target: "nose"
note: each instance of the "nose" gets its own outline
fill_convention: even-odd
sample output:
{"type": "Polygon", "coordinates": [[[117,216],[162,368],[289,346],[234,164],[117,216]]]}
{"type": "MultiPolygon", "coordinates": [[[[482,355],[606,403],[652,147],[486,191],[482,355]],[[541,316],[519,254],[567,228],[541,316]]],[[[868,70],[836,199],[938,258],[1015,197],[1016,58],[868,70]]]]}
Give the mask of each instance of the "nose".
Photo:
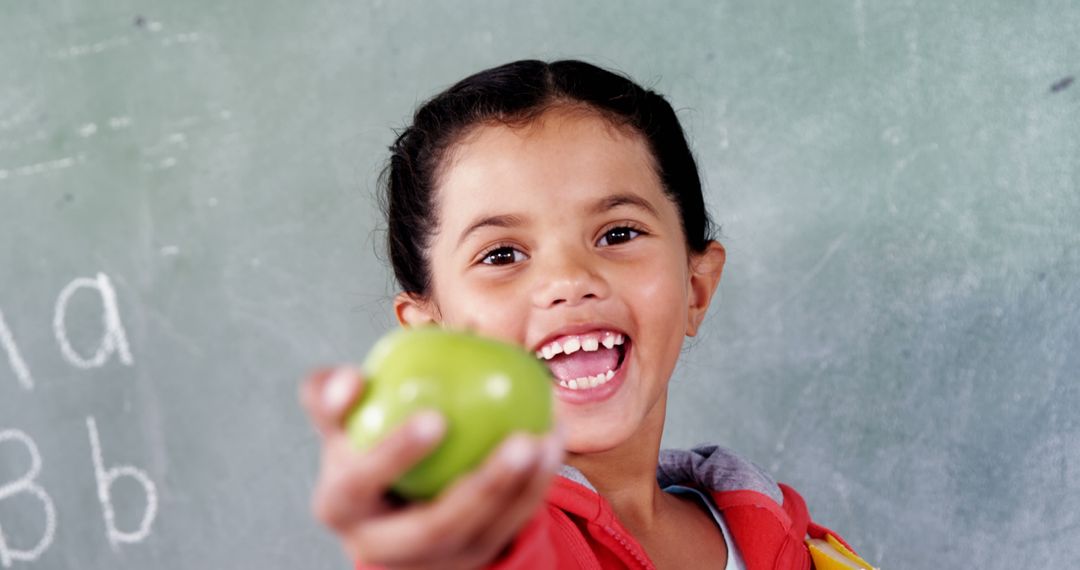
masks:
{"type": "Polygon", "coordinates": [[[541,309],[561,305],[572,307],[577,306],[589,299],[597,300],[606,298],[609,294],[609,284],[602,274],[598,261],[590,257],[587,252],[569,251],[565,248],[551,255],[536,273],[537,279],[534,296],[534,304],[541,309]]]}

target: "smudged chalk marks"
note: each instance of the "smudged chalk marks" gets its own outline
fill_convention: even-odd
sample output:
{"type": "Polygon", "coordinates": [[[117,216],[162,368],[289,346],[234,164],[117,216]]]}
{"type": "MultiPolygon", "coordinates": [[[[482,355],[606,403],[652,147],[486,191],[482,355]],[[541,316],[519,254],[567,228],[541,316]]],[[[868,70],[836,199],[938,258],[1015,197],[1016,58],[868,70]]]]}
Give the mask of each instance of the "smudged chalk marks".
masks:
{"type": "Polygon", "coordinates": [[[163,26],[159,21],[149,21],[144,15],[139,14],[134,17],[133,22],[134,26],[141,29],[146,29],[152,32],[157,32],[161,30],[163,26]]]}
{"type": "Polygon", "coordinates": [[[867,45],[866,38],[867,21],[864,0],[854,0],[853,11],[854,20],[857,36],[858,47],[860,51],[865,51],[867,45]]]}
{"type": "Polygon", "coordinates": [[[55,205],[56,209],[61,209],[74,202],[74,196],[69,192],[65,192],[60,198],[56,200],[55,205]]]}
{"type": "Polygon", "coordinates": [[[894,125],[885,129],[882,133],[881,140],[892,146],[898,146],[905,138],[904,128],[899,125],[894,125]]]}
{"type": "Polygon", "coordinates": [[[127,128],[131,125],[132,121],[131,117],[125,116],[117,116],[115,117],[111,117],[108,122],[109,126],[112,130],[119,130],[127,128]]]}
{"type": "Polygon", "coordinates": [[[0,118],[0,131],[6,131],[32,121],[34,117],[35,108],[31,105],[27,105],[26,107],[15,113],[4,118],[0,118]]]}
{"type": "Polygon", "coordinates": [[[195,31],[187,32],[178,33],[172,36],[163,38],[162,41],[162,46],[167,47],[179,44],[190,44],[199,42],[201,39],[199,32],[195,31]]]}
{"type": "Polygon", "coordinates": [[[1066,89],[1072,85],[1074,81],[1074,76],[1067,76],[1054,83],[1050,88],[1050,93],[1057,93],[1062,91],[1066,89]]]}
{"type": "Polygon", "coordinates": [[[64,60],[99,54],[107,51],[125,47],[131,44],[131,39],[126,35],[120,35],[96,42],[83,44],[71,45],[54,52],[49,56],[55,59],[64,60]]]}
{"type": "Polygon", "coordinates": [[[0,182],[12,176],[32,176],[73,167],[77,164],[85,162],[86,158],[84,154],[80,154],[75,156],[69,156],[16,167],[10,170],[0,167],[0,182]]]}

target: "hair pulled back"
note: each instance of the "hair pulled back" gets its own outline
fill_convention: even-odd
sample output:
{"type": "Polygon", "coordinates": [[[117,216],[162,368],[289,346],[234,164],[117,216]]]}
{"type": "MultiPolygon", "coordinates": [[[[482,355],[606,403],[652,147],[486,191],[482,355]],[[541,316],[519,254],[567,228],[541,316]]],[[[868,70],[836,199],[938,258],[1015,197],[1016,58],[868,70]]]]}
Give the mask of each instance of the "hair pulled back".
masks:
{"type": "Polygon", "coordinates": [[[467,77],[418,107],[411,126],[400,132],[390,149],[392,155],[380,178],[379,202],[388,222],[386,247],[398,282],[404,292],[427,297],[431,283],[430,264],[426,254],[438,225],[435,194],[440,165],[450,149],[471,129],[482,124],[500,123],[516,125],[526,123],[556,105],[584,105],[617,125],[631,127],[643,136],[655,159],[656,167],[666,195],[677,205],[689,252],[704,252],[715,228],[705,208],[698,169],[672,106],[657,92],[642,88],[629,78],[578,60],[551,61],[522,60],[488,69],[467,77]]]}

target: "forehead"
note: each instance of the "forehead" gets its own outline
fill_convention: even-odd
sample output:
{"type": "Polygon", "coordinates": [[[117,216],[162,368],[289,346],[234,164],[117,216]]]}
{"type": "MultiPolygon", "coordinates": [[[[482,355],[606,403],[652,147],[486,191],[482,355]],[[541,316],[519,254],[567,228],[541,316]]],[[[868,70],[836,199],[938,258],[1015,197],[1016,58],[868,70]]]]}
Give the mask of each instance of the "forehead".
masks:
{"type": "Polygon", "coordinates": [[[553,109],[524,126],[492,124],[474,128],[453,148],[444,161],[436,191],[441,228],[453,233],[481,213],[494,212],[552,213],[552,208],[564,215],[582,211],[581,206],[612,193],[633,193],[645,198],[659,209],[667,200],[656,172],[654,159],[643,136],[628,127],[617,126],[597,113],[578,109],[553,109]]]}

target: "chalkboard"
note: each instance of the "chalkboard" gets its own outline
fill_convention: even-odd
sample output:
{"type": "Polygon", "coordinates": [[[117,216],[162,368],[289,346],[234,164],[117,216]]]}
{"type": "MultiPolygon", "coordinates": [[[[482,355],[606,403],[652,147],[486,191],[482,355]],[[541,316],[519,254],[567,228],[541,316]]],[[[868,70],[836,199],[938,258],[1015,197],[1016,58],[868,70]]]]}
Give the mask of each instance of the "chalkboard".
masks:
{"type": "Polygon", "coordinates": [[[619,69],[666,94],[678,110],[696,152],[730,260],[702,335],[688,343],[673,380],[666,445],[713,441],[737,449],[804,493],[814,514],[886,569],[1068,567],[1080,556],[1080,90],[1080,6],[1074,0],[947,2],[790,1],[584,4],[570,1],[417,3],[329,0],[305,2],[36,2],[8,0],[0,24],[0,568],[340,568],[348,565],[335,540],[311,518],[308,504],[317,469],[317,439],[295,400],[299,378],[316,364],[358,360],[391,325],[393,284],[379,252],[381,233],[372,191],[388,145],[417,103],[470,72],[515,59],[576,57],[619,69]]]}

